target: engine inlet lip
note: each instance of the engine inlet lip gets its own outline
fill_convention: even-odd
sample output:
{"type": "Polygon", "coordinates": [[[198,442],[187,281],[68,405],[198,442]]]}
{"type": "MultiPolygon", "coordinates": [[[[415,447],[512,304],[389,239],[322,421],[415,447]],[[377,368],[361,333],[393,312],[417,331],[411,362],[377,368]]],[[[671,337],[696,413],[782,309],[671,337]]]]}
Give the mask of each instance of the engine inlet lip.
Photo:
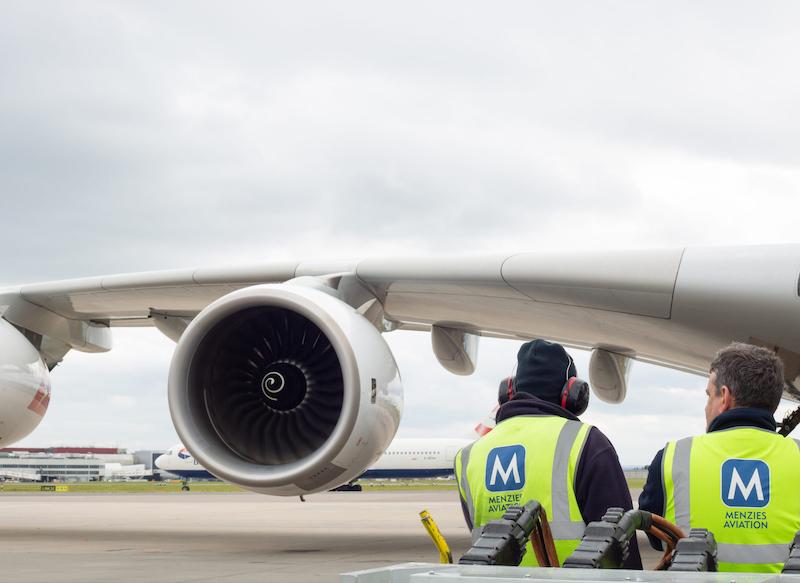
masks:
{"type": "Polygon", "coordinates": [[[355,357],[346,336],[334,317],[325,310],[328,305],[331,312],[350,308],[324,293],[313,289],[271,284],[263,284],[238,290],[210,304],[188,326],[177,346],[170,366],[168,396],[172,419],[176,430],[185,445],[202,465],[217,477],[254,489],[292,484],[304,474],[323,469],[344,446],[352,431],[358,416],[360,397],[360,381],[355,357]],[[193,420],[192,413],[198,414],[197,396],[190,393],[189,384],[194,358],[206,339],[207,334],[225,319],[243,310],[260,307],[282,308],[292,311],[310,320],[324,332],[334,349],[342,369],[344,391],[341,414],[330,436],[318,450],[304,459],[279,466],[266,466],[246,461],[230,450],[218,436],[209,421],[208,411],[197,425],[193,420]]]}

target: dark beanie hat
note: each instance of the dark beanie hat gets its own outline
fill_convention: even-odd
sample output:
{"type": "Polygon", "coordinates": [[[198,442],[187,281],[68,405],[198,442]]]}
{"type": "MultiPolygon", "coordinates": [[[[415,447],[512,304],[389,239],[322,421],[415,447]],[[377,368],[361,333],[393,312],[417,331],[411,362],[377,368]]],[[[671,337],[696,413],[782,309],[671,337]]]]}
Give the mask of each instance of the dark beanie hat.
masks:
{"type": "Polygon", "coordinates": [[[576,368],[572,359],[561,345],[540,339],[536,339],[522,345],[519,349],[517,371],[514,385],[516,392],[525,392],[547,401],[560,404],[561,395],[564,385],[570,377],[577,376],[576,368]]]}

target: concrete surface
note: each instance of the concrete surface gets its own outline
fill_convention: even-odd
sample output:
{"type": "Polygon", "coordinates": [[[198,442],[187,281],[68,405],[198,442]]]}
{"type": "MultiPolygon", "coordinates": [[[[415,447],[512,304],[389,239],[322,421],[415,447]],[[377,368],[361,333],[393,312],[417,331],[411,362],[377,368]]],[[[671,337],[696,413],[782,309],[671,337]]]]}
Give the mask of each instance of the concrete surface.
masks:
{"type": "Polygon", "coordinates": [[[304,504],[296,498],[279,498],[250,494],[7,494],[0,496],[0,581],[47,581],[70,582],[147,581],[170,582],[217,581],[338,581],[340,573],[412,561],[437,562],[438,555],[417,517],[421,509],[429,509],[458,558],[469,546],[469,538],[454,491],[397,491],[393,492],[328,493],[309,496],[304,504]]]}

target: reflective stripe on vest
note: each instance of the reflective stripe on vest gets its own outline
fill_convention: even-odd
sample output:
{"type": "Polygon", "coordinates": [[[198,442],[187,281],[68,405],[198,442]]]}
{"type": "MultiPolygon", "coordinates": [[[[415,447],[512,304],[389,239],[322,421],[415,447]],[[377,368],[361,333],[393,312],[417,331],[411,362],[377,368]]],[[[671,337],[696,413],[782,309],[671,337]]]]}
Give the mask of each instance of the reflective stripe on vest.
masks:
{"type": "Polygon", "coordinates": [[[748,427],[714,432],[705,435],[669,443],[665,449],[662,467],[662,479],[665,497],[665,518],[674,522],[688,534],[689,528],[707,528],[713,532],[718,544],[719,571],[744,571],[779,572],[787,556],[791,541],[800,527],[800,498],[796,493],[796,485],[800,479],[800,445],[795,441],[771,432],[748,427]]]}
{"type": "Polygon", "coordinates": [[[465,501],[470,521],[473,525],[471,533],[473,542],[477,539],[477,536],[480,532],[480,528],[474,528],[474,518],[475,515],[473,502],[469,484],[466,478],[470,451],[474,443],[461,449],[457,454],[455,460],[455,474],[462,499],[465,501]]]}
{"type": "MultiPolygon", "coordinates": [[[[584,424],[576,421],[568,420],[560,431],[555,450],[551,482],[552,508],[548,515],[552,532],[555,539],[581,539],[586,526],[582,520],[570,521],[570,493],[574,498],[574,471],[577,467],[577,459],[571,474],[569,470],[570,454],[581,430],[587,428],[584,424]]],[[[585,441],[586,431],[584,431],[583,439],[580,444],[579,458],[585,441]]]]}
{"type": "MultiPolygon", "coordinates": [[[[517,416],[499,423],[494,430],[467,448],[462,449],[456,457],[456,475],[461,496],[465,501],[473,527],[473,541],[487,522],[501,518],[508,506],[524,504],[532,499],[538,500],[546,510],[560,559],[564,559],[577,547],[585,528],[575,497],[574,488],[575,473],[590,426],[580,422],[554,416],[517,416]],[[511,450],[506,459],[500,457],[499,450],[511,450]]],[[[535,557],[529,547],[522,565],[536,565],[535,557]]]]}

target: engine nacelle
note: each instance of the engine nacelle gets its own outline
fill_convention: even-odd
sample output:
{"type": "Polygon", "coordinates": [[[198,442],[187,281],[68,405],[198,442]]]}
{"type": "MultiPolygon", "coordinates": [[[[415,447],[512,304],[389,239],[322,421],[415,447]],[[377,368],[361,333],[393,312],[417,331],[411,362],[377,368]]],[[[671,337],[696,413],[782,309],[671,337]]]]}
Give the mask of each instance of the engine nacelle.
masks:
{"type": "Polygon", "coordinates": [[[13,325],[0,318],[0,446],[7,446],[25,437],[39,425],[47,409],[50,398],[50,378],[48,369],[35,347],[13,325]]]}
{"type": "Polygon", "coordinates": [[[394,357],[378,331],[349,305],[322,291],[292,284],[252,286],[226,295],[205,308],[184,331],[172,360],[169,378],[169,402],[173,422],[185,446],[207,470],[222,479],[262,493],[277,495],[295,495],[326,490],[358,477],[388,446],[398,427],[402,410],[402,388],[394,357]]]}

